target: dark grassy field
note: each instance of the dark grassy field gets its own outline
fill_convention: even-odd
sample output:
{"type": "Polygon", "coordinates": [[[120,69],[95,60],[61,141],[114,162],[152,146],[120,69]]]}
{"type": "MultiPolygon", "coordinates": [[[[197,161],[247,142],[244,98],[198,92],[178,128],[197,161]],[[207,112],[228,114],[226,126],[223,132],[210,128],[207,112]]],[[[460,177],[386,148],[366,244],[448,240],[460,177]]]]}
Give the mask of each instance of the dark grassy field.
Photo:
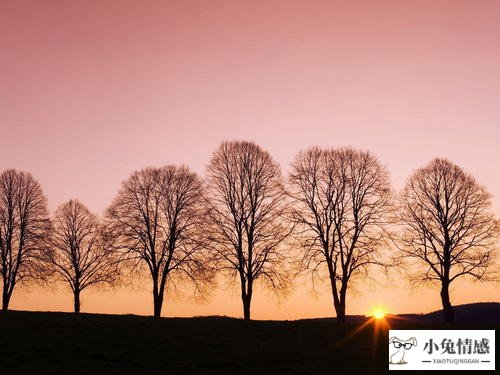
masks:
{"type": "MultiPolygon", "coordinates": [[[[148,317],[82,314],[78,317],[65,313],[13,312],[0,313],[0,374],[220,374],[377,374],[387,373],[387,330],[382,330],[375,341],[373,323],[368,324],[354,336],[350,334],[363,323],[338,324],[332,319],[322,319],[291,321],[249,321],[219,317],[193,318],[165,318],[157,320],[148,317]]],[[[454,328],[458,329],[499,328],[498,324],[473,324],[446,325],[390,321],[391,327],[401,329],[438,329],[454,328]]]]}

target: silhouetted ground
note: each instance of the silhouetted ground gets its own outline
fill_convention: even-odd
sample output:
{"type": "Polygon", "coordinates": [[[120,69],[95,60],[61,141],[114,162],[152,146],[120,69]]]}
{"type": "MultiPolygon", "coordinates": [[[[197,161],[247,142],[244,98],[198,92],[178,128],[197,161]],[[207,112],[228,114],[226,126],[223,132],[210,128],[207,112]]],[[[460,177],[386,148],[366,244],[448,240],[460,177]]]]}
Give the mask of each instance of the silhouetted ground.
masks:
{"type": "MultiPolygon", "coordinates": [[[[249,321],[220,317],[188,318],[165,318],[157,320],[146,317],[126,315],[106,315],[84,314],[78,317],[66,313],[12,312],[0,313],[0,374],[223,374],[387,374],[388,351],[387,330],[383,329],[375,340],[374,333],[374,323],[369,323],[357,335],[350,334],[363,323],[355,321],[340,326],[334,319],[316,319],[293,321],[249,321]]],[[[500,324],[475,324],[445,325],[391,320],[391,327],[401,329],[496,329],[500,324]]]]}
{"type": "MultiPolygon", "coordinates": [[[[476,322],[500,324],[500,303],[490,302],[488,303],[475,303],[460,305],[454,307],[455,317],[455,323],[472,323],[476,322]]],[[[444,323],[444,318],[441,310],[421,315],[415,314],[404,314],[400,316],[416,320],[431,323],[444,323]]]]}

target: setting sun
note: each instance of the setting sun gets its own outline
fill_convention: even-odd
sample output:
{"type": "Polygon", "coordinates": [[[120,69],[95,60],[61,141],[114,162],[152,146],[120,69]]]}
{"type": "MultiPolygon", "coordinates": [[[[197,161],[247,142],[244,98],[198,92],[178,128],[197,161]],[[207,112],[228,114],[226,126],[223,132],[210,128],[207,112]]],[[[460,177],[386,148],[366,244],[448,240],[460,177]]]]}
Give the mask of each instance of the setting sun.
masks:
{"type": "Polygon", "coordinates": [[[374,308],[370,314],[370,316],[374,317],[376,319],[382,319],[385,317],[386,313],[386,312],[384,309],[380,308],[374,308]]]}

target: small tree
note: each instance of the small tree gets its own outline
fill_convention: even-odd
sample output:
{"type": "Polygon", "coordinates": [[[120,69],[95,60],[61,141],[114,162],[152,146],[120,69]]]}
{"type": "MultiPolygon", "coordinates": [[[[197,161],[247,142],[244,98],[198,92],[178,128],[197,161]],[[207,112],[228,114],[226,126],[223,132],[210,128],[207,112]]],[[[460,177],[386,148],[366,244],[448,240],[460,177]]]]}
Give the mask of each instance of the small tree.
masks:
{"type": "Polygon", "coordinates": [[[43,278],[46,274],[42,257],[44,249],[43,245],[47,234],[50,229],[46,199],[38,182],[28,173],[11,169],[3,172],[0,176],[0,272],[2,279],[2,309],[7,310],[15,287],[19,282],[23,283],[35,279],[43,278]]]}
{"type": "Polygon", "coordinates": [[[83,204],[75,200],[71,200],[61,205],[56,211],[53,220],[53,231],[49,241],[51,249],[46,252],[46,260],[59,281],[66,282],[72,290],[74,297],[74,311],[77,315],[80,311],[80,295],[83,290],[94,285],[105,284],[113,284],[118,274],[118,263],[116,255],[106,236],[105,232],[96,215],[92,214],[83,204]]]}
{"type": "Polygon", "coordinates": [[[214,153],[208,167],[209,197],[210,207],[209,214],[212,230],[211,235],[219,270],[228,274],[231,280],[238,279],[240,284],[244,319],[249,321],[251,314],[251,307],[254,285],[257,281],[263,282],[274,291],[283,293],[288,285],[288,275],[284,267],[286,257],[281,246],[284,240],[291,232],[286,222],[286,195],[282,182],[280,167],[268,153],[252,142],[223,142],[214,153]]]}
{"type": "Polygon", "coordinates": [[[403,256],[414,264],[410,272],[412,281],[438,282],[441,286],[441,298],[446,322],[454,322],[454,314],[450,299],[449,290],[450,284],[457,279],[467,276],[479,281],[488,279],[488,268],[492,264],[498,227],[491,210],[490,195],[473,177],[448,160],[437,158],[428,165],[415,171],[408,180],[402,194],[402,207],[400,213],[400,220],[403,224],[401,238],[403,256]]]}
{"type": "Polygon", "coordinates": [[[299,239],[302,245],[299,269],[311,272],[313,279],[322,278],[326,271],[329,280],[338,321],[345,322],[346,295],[354,280],[363,276],[368,276],[369,265],[382,265],[379,250],[383,241],[382,229],[387,219],[391,194],[390,183],[387,171],[372,154],[347,148],[337,149],[321,149],[315,147],[298,154],[293,163],[289,179],[290,193],[293,200],[293,219],[297,225],[299,239]]]}
{"type": "Polygon", "coordinates": [[[124,263],[141,272],[147,270],[152,280],[154,318],[160,318],[165,290],[168,287],[175,288],[184,281],[189,281],[194,285],[196,294],[202,295],[211,279],[211,272],[205,250],[204,221],[205,212],[202,180],[186,167],[167,166],[162,168],[149,168],[133,173],[129,179],[123,183],[121,189],[106,213],[109,227],[121,252],[124,263]]]}

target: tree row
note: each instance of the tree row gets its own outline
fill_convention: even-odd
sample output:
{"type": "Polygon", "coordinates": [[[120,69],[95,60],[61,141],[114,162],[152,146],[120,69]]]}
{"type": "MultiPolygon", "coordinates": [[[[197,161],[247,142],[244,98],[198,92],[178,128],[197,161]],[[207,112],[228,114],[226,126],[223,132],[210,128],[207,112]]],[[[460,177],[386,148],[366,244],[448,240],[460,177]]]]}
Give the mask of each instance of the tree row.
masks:
{"type": "Polygon", "coordinates": [[[211,157],[204,180],[185,166],[168,166],[135,171],[123,184],[101,219],[76,200],[65,202],[49,215],[46,198],[38,182],[28,173],[10,169],[0,174],[0,272],[2,279],[2,309],[7,310],[16,285],[36,281],[60,281],[66,283],[73,293],[75,314],[80,312],[80,295],[87,288],[100,285],[119,285],[146,276],[152,284],[154,317],[160,317],[166,290],[182,291],[207,300],[218,279],[239,285],[244,319],[250,319],[252,298],[256,286],[266,287],[283,296],[290,290],[296,275],[309,275],[314,282],[327,282],[332,295],[332,301],[338,321],[345,321],[347,292],[355,287],[357,280],[371,277],[378,270],[402,269],[411,282],[438,283],[446,321],[453,322],[454,316],[450,296],[450,284],[461,277],[483,280],[493,279],[499,224],[491,210],[491,196],[474,178],[449,160],[437,158],[410,175],[402,191],[393,192],[387,170],[372,153],[349,148],[310,148],[297,154],[286,177],[280,167],[267,151],[252,142],[233,141],[222,143],[211,157]]]}

